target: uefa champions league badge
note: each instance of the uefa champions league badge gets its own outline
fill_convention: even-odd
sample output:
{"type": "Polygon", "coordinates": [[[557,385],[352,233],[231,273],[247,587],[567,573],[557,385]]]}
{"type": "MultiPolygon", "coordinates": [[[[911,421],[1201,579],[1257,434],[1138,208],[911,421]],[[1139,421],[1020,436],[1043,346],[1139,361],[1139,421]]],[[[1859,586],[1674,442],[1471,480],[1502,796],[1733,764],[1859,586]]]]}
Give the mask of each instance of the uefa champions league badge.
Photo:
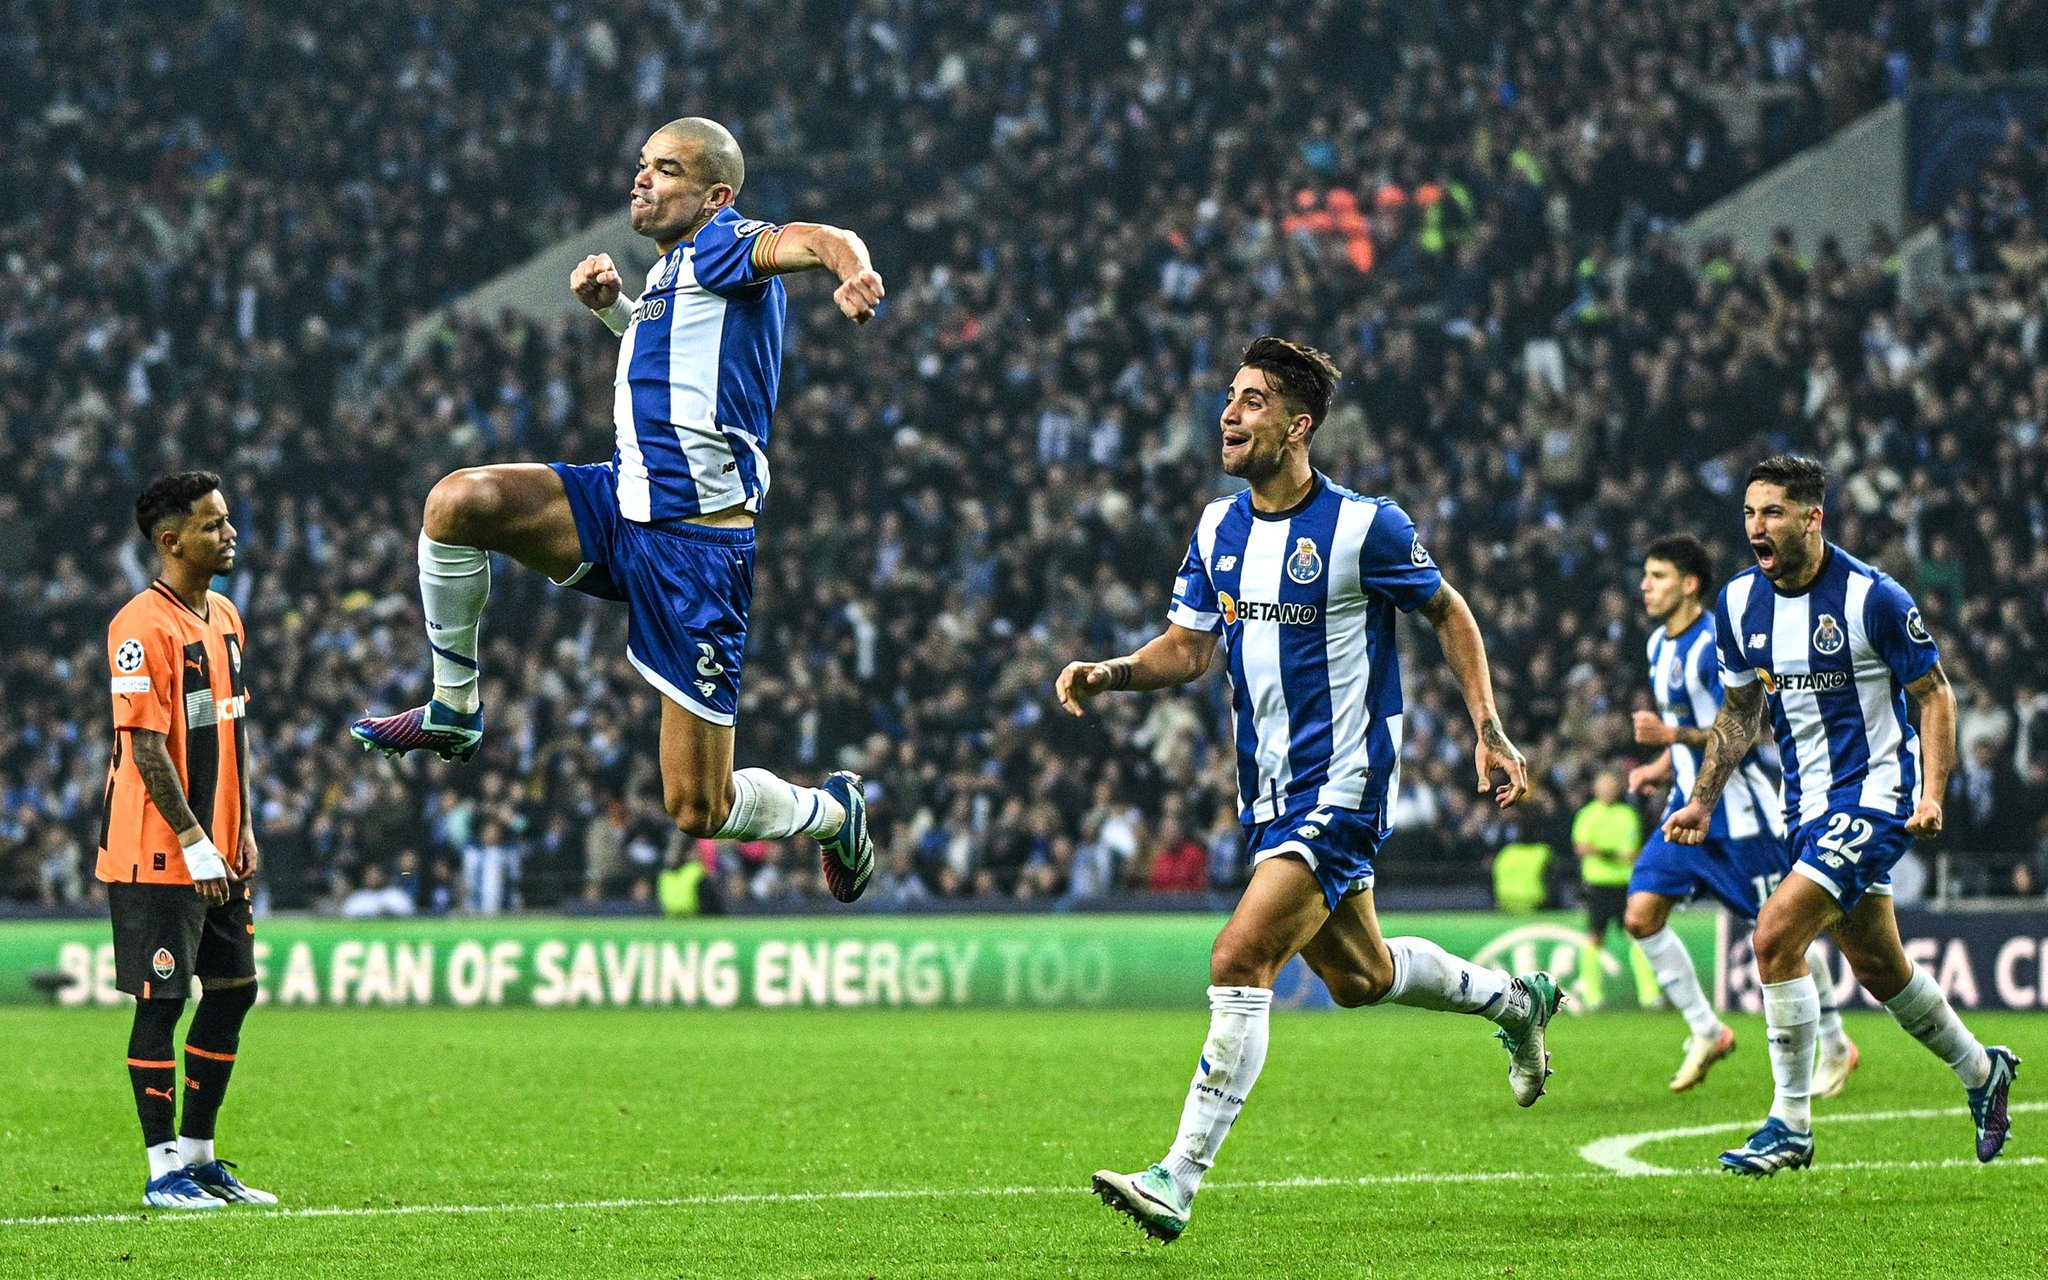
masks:
{"type": "Polygon", "coordinates": [[[1833,655],[1841,650],[1845,641],[1844,633],[1836,619],[1830,614],[1821,614],[1812,637],[1812,643],[1815,651],[1824,655],[1833,655]]]}
{"type": "Polygon", "coordinates": [[[1312,538],[1303,537],[1297,539],[1295,551],[1287,560],[1287,575],[1296,584],[1307,585],[1314,582],[1322,573],[1323,565],[1312,538]]]}

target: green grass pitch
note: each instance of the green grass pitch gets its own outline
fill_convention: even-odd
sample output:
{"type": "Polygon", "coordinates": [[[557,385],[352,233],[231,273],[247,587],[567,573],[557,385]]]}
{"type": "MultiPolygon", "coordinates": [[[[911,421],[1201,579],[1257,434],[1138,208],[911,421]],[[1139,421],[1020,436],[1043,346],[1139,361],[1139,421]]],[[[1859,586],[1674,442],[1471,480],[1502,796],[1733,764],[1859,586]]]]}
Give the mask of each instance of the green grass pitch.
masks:
{"type": "Polygon", "coordinates": [[[1665,1091],[1684,1028],[1675,1016],[1626,1013],[1559,1020],[1552,1094],[1525,1113],[1508,1096],[1504,1056],[1479,1020],[1401,1010],[1277,1014],[1265,1071],[1180,1242],[1155,1245],[1087,1194],[1093,1169],[1142,1167],[1168,1143],[1207,1021],[1204,1012],[692,1012],[259,1009],[249,1023],[219,1145],[251,1183],[281,1194],[280,1211],[234,1206],[198,1218],[141,1211],[142,1156],[122,1064],[124,1012],[0,1009],[0,1040],[12,1065],[0,1112],[0,1276],[1224,1276],[2019,1276],[2048,1274],[2048,1018],[1975,1014],[1973,1028],[2033,1059],[2015,1089],[2015,1136],[1999,1164],[1977,1167],[1960,1089],[1950,1074],[1881,1015],[1851,1016],[1865,1059],[1844,1098],[1820,1104],[1817,1168],[1757,1184],[1703,1171],[1762,1115],[1770,1090],[1760,1022],[1737,1020],[1743,1048],[1691,1096],[1665,1091]],[[1723,1130],[1642,1143],[1632,1156],[1686,1176],[1619,1176],[1579,1153],[1600,1138],[1713,1125],[1723,1130]]]}

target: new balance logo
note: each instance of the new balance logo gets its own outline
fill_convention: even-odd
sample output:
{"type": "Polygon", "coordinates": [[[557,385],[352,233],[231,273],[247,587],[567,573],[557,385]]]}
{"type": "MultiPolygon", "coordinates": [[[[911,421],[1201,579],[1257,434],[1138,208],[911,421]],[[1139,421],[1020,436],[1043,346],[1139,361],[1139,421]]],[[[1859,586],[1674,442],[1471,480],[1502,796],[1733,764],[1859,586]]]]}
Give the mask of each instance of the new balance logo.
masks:
{"type": "Polygon", "coordinates": [[[715,694],[717,686],[710,681],[696,681],[694,685],[701,695],[707,698],[711,697],[715,694]]]}
{"type": "Polygon", "coordinates": [[[1748,647],[1752,649],[1763,649],[1769,644],[1767,633],[1752,633],[1748,640],[1748,647]]]}
{"type": "Polygon", "coordinates": [[[1236,566],[1238,559],[1237,555],[1226,555],[1218,558],[1214,567],[1217,572],[1228,572],[1236,566]]]}

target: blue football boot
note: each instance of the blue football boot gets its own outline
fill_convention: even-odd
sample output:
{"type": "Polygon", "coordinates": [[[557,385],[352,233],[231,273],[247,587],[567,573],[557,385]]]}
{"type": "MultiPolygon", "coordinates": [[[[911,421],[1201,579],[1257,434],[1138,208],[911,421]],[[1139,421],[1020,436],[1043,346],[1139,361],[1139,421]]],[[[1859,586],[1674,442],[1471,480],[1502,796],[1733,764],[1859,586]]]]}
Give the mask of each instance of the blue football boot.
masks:
{"type": "Polygon", "coordinates": [[[862,895],[874,869],[875,852],[868,828],[862,777],[857,773],[842,770],[831,774],[821,788],[843,807],[845,818],[839,830],[832,835],[820,839],[823,872],[830,892],[840,902],[851,903],[862,895]]]}
{"type": "Polygon", "coordinates": [[[231,1170],[237,1167],[233,1162],[216,1160],[188,1165],[183,1172],[206,1193],[222,1202],[274,1205],[279,1201],[274,1194],[250,1187],[240,1181],[231,1170]]]}
{"type": "Polygon", "coordinates": [[[1768,1177],[1783,1169],[1797,1169],[1811,1166],[1815,1144],[1811,1133],[1796,1133],[1777,1117],[1770,1117],[1742,1146],[1722,1153],[1718,1160],[1727,1171],[1745,1176],[1768,1177]]]}
{"type": "Polygon", "coordinates": [[[390,716],[360,718],[350,726],[350,735],[365,748],[395,759],[415,750],[426,750],[449,762],[469,762],[480,746],[483,730],[482,708],[470,713],[461,713],[435,699],[425,705],[390,716]]]}
{"type": "Polygon", "coordinates": [[[1990,1061],[1990,1073],[1984,1086],[1968,1090],[1969,1107],[1976,1126],[1976,1154],[1980,1162],[1989,1162],[2000,1153],[2009,1135],[2008,1095],[2022,1060],[2004,1046],[1990,1046],[1986,1051],[1990,1061]]]}

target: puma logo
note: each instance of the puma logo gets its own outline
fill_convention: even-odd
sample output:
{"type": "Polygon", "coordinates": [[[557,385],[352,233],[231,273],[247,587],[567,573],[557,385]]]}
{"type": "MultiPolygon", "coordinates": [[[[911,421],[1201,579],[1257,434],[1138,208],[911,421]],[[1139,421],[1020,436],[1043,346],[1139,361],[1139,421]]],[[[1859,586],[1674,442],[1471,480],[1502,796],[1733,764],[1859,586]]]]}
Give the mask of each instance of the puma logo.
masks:
{"type": "Polygon", "coordinates": [[[163,1099],[166,1103],[175,1104],[175,1096],[171,1089],[160,1089],[145,1087],[144,1092],[146,1096],[151,1096],[163,1099]]]}

